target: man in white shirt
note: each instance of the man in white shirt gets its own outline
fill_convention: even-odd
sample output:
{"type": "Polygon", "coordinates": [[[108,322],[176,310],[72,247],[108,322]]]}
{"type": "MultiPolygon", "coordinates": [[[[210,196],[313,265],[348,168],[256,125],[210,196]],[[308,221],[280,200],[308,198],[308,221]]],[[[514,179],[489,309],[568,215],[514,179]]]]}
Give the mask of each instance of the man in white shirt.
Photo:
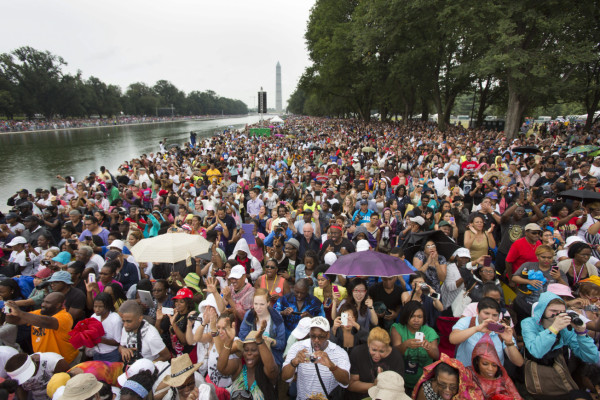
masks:
{"type": "Polygon", "coordinates": [[[437,177],[433,179],[434,186],[437,193],[439,197],[448,187],[448,179],[445,175],[443,168],[439,168],[437,171],[437,177]]]}
{"type": "Polygon", "coordinates": [[[28,252],[25,248],[27,244],[27,240],[21,236],[17,236],[10,241],[7,245],[7,247],[11,247],[12,251],[9,258],[9,263],[13,263],[18,264],[20,270],[15,272],[19,275],[25,275],[29,276],[34,274],[33,262],[28,252]]]}
{"type": "Polygon", "coordinates": [[[328,397],[338,385],[346,389],[350,381],[350,361],[346,351],[328,340],[330,328],[329,323],[325,317],[313,317],[310,326],[310,334],[308,339],[302,340],[292,345],[283,364],[282,379],[288,382],[292,381],[296,373],[297,377],[297,400],[303,400],[311,396],[321,393],[324,398],[328,397]],[[319,379],[319,374],[323,382],[325,389],[319,379]]]}

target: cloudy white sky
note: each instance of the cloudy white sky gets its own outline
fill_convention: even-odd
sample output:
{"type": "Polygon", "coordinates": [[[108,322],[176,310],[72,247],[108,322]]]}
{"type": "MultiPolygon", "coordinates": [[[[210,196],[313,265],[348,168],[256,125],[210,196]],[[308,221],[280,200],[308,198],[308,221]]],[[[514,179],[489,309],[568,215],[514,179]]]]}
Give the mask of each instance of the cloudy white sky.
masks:
{"type": "Polygon", "coordinates": [[[152,86],[158,79],[166,79],[187,93],[193,90],[212,90],[222,96],[239,99],[253,108],[256,104],[256,93],[262,85],[269,95],[268,101],[269,107],[275,107],[275,67],[278,60],[282,66],[282,84],[284,107],[305,68],[309,63],[304,38],[308,17],[315,0],[176,0],[170,1],[142,0],[105,0],[99,1],[77,0],[61,1],[33,0],[3,2],[3,20],[0,26],[0,54],[26,45],[62,56],[68,64],[66,71],[71,72],[81,70],[85,78],[93,75],[105,82],[121,86],[123,90],[131,83],[140,81],[152,86]]]}

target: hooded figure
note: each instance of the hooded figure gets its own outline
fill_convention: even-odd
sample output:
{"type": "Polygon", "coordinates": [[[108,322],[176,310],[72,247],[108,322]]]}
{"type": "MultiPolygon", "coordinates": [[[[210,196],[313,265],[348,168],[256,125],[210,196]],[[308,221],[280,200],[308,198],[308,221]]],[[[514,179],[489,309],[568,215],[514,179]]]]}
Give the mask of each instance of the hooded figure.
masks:
{"type": "Polygon", "coordinates": [[[242,238],[237,241],[237,242],[232,253],[229,258],[230,260],[234,260],[236,261],[245,268],[247,274],[249,274],[253,283],[256,279],[263,273],[261,263],[252,255],[246,240],[242,238]]]}
{"type": "Polygon", "coordinates": [[[421,387],[426,382],[435,379],[436,374],[435,369],[440,363],[444,363],[457,370],[459,375],[458,390],[457,394],[451,399],[470,400],[478,400],[482,399],[481,390],[473,380],[469,371],[459,360],[449,357],[445,354],[441,352],[439,360],[427,366],[423,367],[423,373],[416,385],[413,391],[413,398],[416,399],[421,387]]]}
{"type": "Polygon", "coordinates": [[[598,363],[599,358],[599,354],[592,338],[586,335],[577,335],[575,330],[561,329],[559,338],[548,329],[544,328],[542,319],[546,309],[552,300],[558,300],[567,306],[562,299],[556,294],[549,292],[545,292],[541,294],[539,301],[533,311],[533,316],[525,319],[521,323],[523,337],[527,352],[532,356],[538,359],[542,359],[546,354],[553,350],[568,346],[574,355],[587,363],[598,363]]]}
{"type": "Polygon", "coordinates": [[[366,236],[365,238],[369,243],[372,248],[376,248],[377,246],[377,242],[375,238],[369,233],[367,229],[364,225],[361,225],[356,227],[355,231],[353,233],[352,240],[356,246],[356,243],[361,239],[357,237],[361,234],[363,234],[366,236]]]}
{"type": "Polygon", "coordinates": [[[479,341],[474,348],[472,355],[472,364],[469,368],[472,374],[473,380],[478,384],[482,391],[485,399],[503,400],[522,399],[517,389],[504,368],[499,358],[490,336],[487,332],[479,341]],[[493,363],[497,368],[496,374],[493,378],[485,376],[485,373],[480,369],[479,365],[480,359],[493,363]]]}

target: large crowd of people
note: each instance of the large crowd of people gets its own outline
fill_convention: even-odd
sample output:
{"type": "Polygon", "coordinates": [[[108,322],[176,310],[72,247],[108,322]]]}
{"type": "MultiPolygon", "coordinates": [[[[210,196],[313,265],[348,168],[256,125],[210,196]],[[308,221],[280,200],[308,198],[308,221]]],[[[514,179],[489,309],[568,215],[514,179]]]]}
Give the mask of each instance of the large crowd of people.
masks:
{"type": "Polygon", "coordinates": [[[433,122],[384,123],[291,116],[268,136],[251,136],[251,129],[225,132],[172,147],[166,138],[154,152],[122,163],[116,172],[102,168],[83,177],[57,176],[62,185],[46,189],[23,189],[8,199],[9,213],[0,215],[0,398],[85,400],[90,399],[380,399],[593,399],[600,394],[600,274],[600,156],[589,155],[598,143],[599,125],[586,133],[576,124],[553,124],[509,140],[500,132],[450,127],[442,133],[433,122]],[[175,263],[141,262],[130,251],[142,240],[171,234],[196,235],[210,250],[175,263]],[[359,274],[335,275],[335,267],[364,251],[359,274]],[[399,266],[398,275],[370,273],[375,255],[390,265],[399,266]]]}
{"type": "Polygon", "coordinates": [[[109,118],[83,118],[61,119],[12,119],[0,120],[0,132],[18,132],[66,129],[124,125],[154,123],[178,121],[195,120],[222,118],[222,115],[204,115],[202,116],[172,116],[164,117],[142,116],[124,116],[109,118]]]}

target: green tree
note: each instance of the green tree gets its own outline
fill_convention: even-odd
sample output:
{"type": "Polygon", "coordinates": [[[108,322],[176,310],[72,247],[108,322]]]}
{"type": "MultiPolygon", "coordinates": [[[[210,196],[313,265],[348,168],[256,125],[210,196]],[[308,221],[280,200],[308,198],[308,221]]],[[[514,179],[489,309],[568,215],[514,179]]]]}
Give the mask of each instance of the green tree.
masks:
{"type": "Polygon", "coordinates": [[[515,136],[521,124],[525,111],[534,107],[555,103],[561,96],[577,65],[594,58],[590,43],[580,38],[578,34],[583,21],[588,17],[586,13],[590,4],[598,2],[572,2],[566,8],[564,2],[557,0],[549,0],[542,2],[530,0],[519,1],[500,0],[487,3],[493,11],[495,23],[489,25],[489,32],[493,39],[488,51],[482,59],[481,64],[483,73],[490,72],[506,83],[508,95],[505,131],[510,139],[515,136]]]}
{"type": "Polygon", "coordinates": [[[0,75],[15,86],[14,95],[19,105],[20,110],[30,117],[37,113],[41,113],[50,119],[56,110],[56,97],[62,75],[62,67],[68,64],[61,57],[54,55],[47,51],[40,51],[28,46],[17,49],[8,54],[1,54],[0,59],[0,75]]]}

